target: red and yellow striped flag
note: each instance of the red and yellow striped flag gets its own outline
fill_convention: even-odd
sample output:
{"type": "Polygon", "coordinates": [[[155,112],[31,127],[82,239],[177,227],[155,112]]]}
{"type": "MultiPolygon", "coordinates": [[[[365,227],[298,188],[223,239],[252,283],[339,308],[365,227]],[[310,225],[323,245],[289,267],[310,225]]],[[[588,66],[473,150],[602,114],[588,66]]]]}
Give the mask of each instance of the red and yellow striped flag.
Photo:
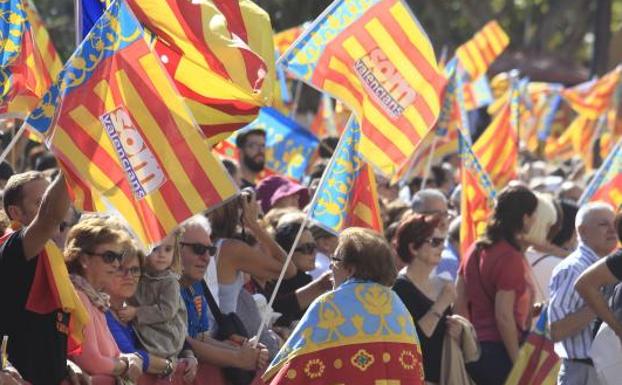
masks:
{"type": "Polygon", "coordinates": [[[559,161],[563,161],[571,158],[576,155],[581,156],[587,168],[592,169],[593,159],[592,147],[594,142],[594,137],[597,121],[590,119],[585,116],[579,115],[572,122],[562,134],[558,138],[548,141],[545,147],[545,154],[548,159],[559,161]]]}
{"type": "Polygon", "coordinates": [[[214,158],[170,79],[145,41],[142,28],[124,2],[114,2],[98,21],[66,65],[58,82],[48,92],[27,120],[29,125],[50,138],[52,150],[57,157],[73,190],[75,201],[84,210],[109,211],[103,203],[108,203],[123,215],[140,240],[146,245],[156,243],[185,219],[235,195],[237,190],[219,161],[214,158]]]}
{"type": "Polygon", "coordinates": [[[484,169],[488,174],[492,180],[495,187],[500,189],[517,176],[518,152],[518,147],[516,130],[511,123],[511,106],[508,102],[493,119],[491,123],[477,140],[473,146],[473,150],[479,159],[484,169]]]}
{"type": "Polygon", "coordinates": [[[486,224],[492,211],[493,201],[496,191],[489,177],[479,161],[477,156],[461,132],[458,132],[461,163],[461,184],[462,188],[461,197],[461,206],[462,218],[460,230],[460,251],[461,255],[468,255],[469,250],[477,239],[485,233],[486,224]]]}
{"type": "Polygon", "coordinates": [[[384,228],[380,213],[381,213],[377,189],[376,176],[369,164],[364,163],[358,173],[354,181],[350,196],[350,210],[347,214],[344,228],[353,227],[362,227],[369,228],[382,234],[384,228]]]}
{"type": "Polygon", "coordinates": [[[495,19],[488,23],[469,40],[458,48],[455,55],[465,71],[469,75],[470,79],[476,79],[485,74],[492,63],[505,49],[509,44],[510,40],[509,37],[495,19]]]}
{"type": "Polygon", "coordinates": [[[620,78],[622,74],[622,67],[618,67],[597,80],[593,80],[562,91],[562,95],[566,100],[578,114],[590,119],[596,120],[611,107],[613,99],[616,89],[620,82],[620,78]]]}
{"type": "Polygon", "coordinates": [[[271,105],[275,84],[274,49],[269,17],[264,11],[249,0],[235,1],[231,0],[191,2],[186,0],[127,0],[138,18],[155,36],[155,49],[189,107],[200,127],[212,144],[225,138],[232,132],[251,122],[256,118],[261,106],[271,105]]]}
{"type": "Polygon", "coordinates": [[[49,87],[60,71],[61,64],[57,53],[42,22],[33,5],[29,1],[11,0],[6,11],[11,15],[8,19],[10,23],[5,25],[7,33],[11,33],[11,38],[7,39],[2,47],[7,53],[3,55],[0,71],[0,116],[23,118],[29,114],[49,87]]]}
{"type": "Polygon", "coordinates": [[[393,175],[405,164],[420,142],[437,120],[440,111],[441,95],[447,81],[438,67],[433,48],[423,29],[402,0],[390,0],[366,1],[359,0],[348,2],[334,2],[303,34],[295,45],[280,59],[289,72],[302,80],[342,101],[352,109],[361,122],[363,136],[360,146],[361,154],[380,171],[387,175],[393,175]]]}
{"type": "Polygon", "coordinates": [[[296,40],[304,31],[304,24],[299,26],[293,27],[274,34],[274,42],[277,52],[282,55],[296,40]]]}

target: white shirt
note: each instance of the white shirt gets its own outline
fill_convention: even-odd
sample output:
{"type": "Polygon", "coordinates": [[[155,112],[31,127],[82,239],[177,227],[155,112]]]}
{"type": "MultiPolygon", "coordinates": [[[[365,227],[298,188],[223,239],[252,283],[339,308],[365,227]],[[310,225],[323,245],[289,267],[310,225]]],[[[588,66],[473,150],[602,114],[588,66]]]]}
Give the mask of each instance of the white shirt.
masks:
{"type": "Polygon", "coordinates": [[[315,280],[321,276],[325,272],[329,270],[331,261],[329,256],[318,251],[315,257],[315,269],[307,273],[312,276],[313,280],[315,280]]]}
{"type": "Polygon", "coordinates": [[[541,252],[529,247],[525,254],[528,262],[532,268],[534,279],[536,286],[536,295],[535,302],[544,302],[549,300],[550,293],[549,290],[549,283],[554,269],[563,259],[563,258],[541,252]]]}

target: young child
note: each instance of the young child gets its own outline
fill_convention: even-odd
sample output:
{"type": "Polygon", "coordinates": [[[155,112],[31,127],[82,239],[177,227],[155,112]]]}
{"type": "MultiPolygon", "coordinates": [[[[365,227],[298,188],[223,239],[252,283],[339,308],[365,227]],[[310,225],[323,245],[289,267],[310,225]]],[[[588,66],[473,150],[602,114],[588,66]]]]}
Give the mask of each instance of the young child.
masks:
{"type": "Polygon", "coordinates": [[[162,241],[145,259],[143,273],[134,296],[132,306],[127,306],[118,312],[120,319],[125,322],[134,321],[134,328],[139,339],[144,348],[151,354],[164,358],[170,359],[174,362],[184,346],[187,324],[187,312],[180,294],[179,275],[181,270],[180,259],[180,252],[178,242],[181,233],[177,230],[162,241]]]}

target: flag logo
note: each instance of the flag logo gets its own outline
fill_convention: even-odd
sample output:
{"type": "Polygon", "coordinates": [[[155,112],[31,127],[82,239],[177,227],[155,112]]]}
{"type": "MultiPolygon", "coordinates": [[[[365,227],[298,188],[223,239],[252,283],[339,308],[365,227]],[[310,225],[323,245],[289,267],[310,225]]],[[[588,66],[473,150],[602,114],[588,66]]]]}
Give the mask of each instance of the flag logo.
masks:
{"type": "Polygon", "coordinates": [[[110,112],[103,114],[100,119],[113,145],[136,198],[140,200],[159,188],[166,180],[164,173],[152,151],[145,145],[144,141],[139,132],[132,123],[131,119],[126,111],[123,107],[118,107],[110,112]]]}
{"type": "Polygon", "coordinates": [[[354,68],[362,83],[382,108],[395,120],[401,116],[406,108],[414,103],[416,98],[416,93],[410,86],[380,48],[376,47],[367,55],[355,61],[354,68]]]}

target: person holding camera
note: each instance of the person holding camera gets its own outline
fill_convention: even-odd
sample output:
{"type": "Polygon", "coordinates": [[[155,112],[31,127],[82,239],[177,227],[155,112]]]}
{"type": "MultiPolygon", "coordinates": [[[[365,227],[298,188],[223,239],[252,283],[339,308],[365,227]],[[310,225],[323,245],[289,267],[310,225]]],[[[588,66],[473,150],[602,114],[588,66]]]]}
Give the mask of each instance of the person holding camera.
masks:
{"type": "MultiPolygon", "coordinates": [[[[214,258],[216,267],[218,286],[218,297],[220,310],[225,314],[236,311],[238,297],[245,283],[243,272],[263,280],[270,280],[278,278],[287,256],[285,251],[277,244],[259,222],[259,206],[251,189],[244,189],[239,199],[229,202],[209,213],[208,217],[212,225],[212,239],[216,247],[214,258]],[[258,247],[252,247],[245,242],[237,239],[239,234],[249,231],[258,242],[258,247]]],[[[297,273],[294,265],[290,264],[287,268],[285,278],[291,278],[297,273]]]]}

